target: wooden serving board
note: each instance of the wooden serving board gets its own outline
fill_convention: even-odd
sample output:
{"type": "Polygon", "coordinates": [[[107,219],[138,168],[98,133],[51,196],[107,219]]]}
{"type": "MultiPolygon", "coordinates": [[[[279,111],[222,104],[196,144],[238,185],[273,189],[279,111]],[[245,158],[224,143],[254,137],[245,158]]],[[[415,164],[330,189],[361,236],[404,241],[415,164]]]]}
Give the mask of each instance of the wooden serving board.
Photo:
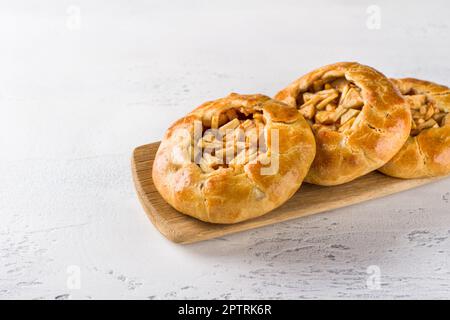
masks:
{"type": "Polygon", "coordinates": [[[180,213],[169,205],[159,194],[152,181],[152,164],[160,142],[140,146],[134,150],[132,158],[132,173],[138,196],[143,207],[151,221],[160,232],[171,241],[178,243],[191,243],[276,223],[339,208],[406,190],[438,180],[440,178],[404,180],[388,177],[376,171],[346,184],[330,187],[323,187],[304,183],[298,192],[285,204],[273,211],[263,216],[235,224],[229,225],[213,224],[204,222],[180,213]]]}

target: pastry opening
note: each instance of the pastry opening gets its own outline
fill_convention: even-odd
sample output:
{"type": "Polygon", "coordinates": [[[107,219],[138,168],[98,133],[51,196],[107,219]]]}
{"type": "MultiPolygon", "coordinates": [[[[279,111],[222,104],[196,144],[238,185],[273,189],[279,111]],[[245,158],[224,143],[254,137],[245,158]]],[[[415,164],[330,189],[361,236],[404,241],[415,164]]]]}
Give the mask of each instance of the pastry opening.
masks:
{"type": "Polygon", "coordinates": [[[354,128],[358,125],[361,117],[359,117],[364,103],[361,93],[361,89],[355,84],[343,77],[338,78],[318,79],[311,84],[307,90],[299,93],[296,103],[300,112],[309,123],[314,131],[318,131],[322,129],[327,129],[340,132],[345,132],[354,128]]]}
{"type": "Polygon", "coordinates": [[[191,160],[199,166],[203,172],[208,173],[223,168],[242,166],[248,163],[255,163],[259,155],[267,152],[266,140],[264,130],[266,124],[262,110],[252,109],[240,107],[227,109],[219,114],[215,114],[208,118],[204,118],[200,121],[194,124],[194,133],[191,146],[193,150],[191,160]]]}
{"type": "Polygon", "coordinates": [[[426,94],[422,94],[411,88],[406,92],[402,92],[408,101],[411,111],[412,118],[410,135],[414,137],[421,133],[424,130],[432,128],[438,128],[450,123],[450,118],[449,109],[444,106],[441,106],[430,100],[426,94]]]}

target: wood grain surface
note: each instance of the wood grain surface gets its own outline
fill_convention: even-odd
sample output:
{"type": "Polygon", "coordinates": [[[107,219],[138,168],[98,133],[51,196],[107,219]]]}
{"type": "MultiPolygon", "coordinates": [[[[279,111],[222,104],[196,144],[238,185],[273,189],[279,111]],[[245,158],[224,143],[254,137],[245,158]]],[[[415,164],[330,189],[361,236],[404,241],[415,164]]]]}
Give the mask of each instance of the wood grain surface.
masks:
{"type": "Polygon", "coordinates": [[[404,180],[386,176],[378,172],[374,172],[346,184],[330,187],[323,187],[304,183],[299,191],[286,203],[272,212],[257,218],[230,225],[213,224],[204,222],[180,213],[169,205],[160,195],[153,184],[151,172],[154,158],[160,142],[139,146],[134,150],[132,158],[132,169],[133,177],[139,199],[145,211],[152,222],[161,233],[170,240],[177,243],[191,243],[218,237],[228,234],[247,230],[343,207],[410,189],[439,179],[440,178],[404,180]]]}

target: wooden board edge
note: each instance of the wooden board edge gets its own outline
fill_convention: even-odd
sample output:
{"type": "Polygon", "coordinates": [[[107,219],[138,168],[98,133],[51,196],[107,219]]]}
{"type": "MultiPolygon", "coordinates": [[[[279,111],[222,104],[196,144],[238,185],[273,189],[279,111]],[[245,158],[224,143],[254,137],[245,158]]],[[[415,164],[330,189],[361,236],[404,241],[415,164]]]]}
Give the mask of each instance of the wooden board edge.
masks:
{"type": "Polygon", "coordinates": [[[287,217],[283,219],[275,221],[269,221],[264,219],[264,215],[259,217],[236,224],[228,226],[229,225],[224,225],[223,231],[214,230],[214,236],[208,233],[187,234],[183,234],[177,239],[179,244],[190,244],[207,240],[209,240],[223,236],[260,228],[272,225],[278,223],[285,222],[305,217],[324,213],[360,204],[364,202],[382,198],[391,195],[414,189],[421,186],[434,182],[441,179],[430,179],[432,180],[422,181],[411,187],[406,187],[394,192],[388,191],[378,194],[368,199],[362,195],[354,198],[351,202],[341,205],[336,204],[333,208],[329,209],[323,208],[318,208],[305,213],[294,216],[287,217]],[[262,218],[261,223],[255,222],[258,218],[262,218]]]}
{"type": "Polygon", "coordinates": [[[175,230],[164,220],[160,218],[156,210],[146,196],[144,189],[139,180],[137,174],[135,157],[138,150],[147,147],[153,144],[146,144],[138,147],[134,149],[132,154],[131,163],[132,176],[138,199],[145,212],[147,216],[151,222],[162,235],[172,242],[182,244],[184,240],[184,236],[175,230]]]}
{"type": "MultiPolygon", "coordinates": [[[[160,233],[169,240],[178,244],[190,244],[244,231],[271,225],[277,222],[284,222],[311,215],[323,213],[361,203],[367,199],[367,201],[377,199],[416,188],[420,186],[424,185],[444,179],[445,177],[418,179],[412,184],[412,180],[408,180],[398,179],[399,183],[395,187],[389,188],[380,193],[370,196],[370,198],[363,194],[356,196],[349,202],[342,205],[337,204],[331,209],[319,207],[306,213],[284,218],[284,219],[275,221],[267,220],[267,217],[263,216],[231,225],[218,225],[220,229],[213,223],[214,228],[211,232],[190,234],[192,233],[181,233],[177,230],[165,220],[160,218],[158,213],[149,200],[137,176],[136,163],[136,154],[139,150],[148,148],[154,145],[156,148],[159,142],[156,142],[140,146],[134,149],[131,160],[132,176],[139,200],[148,218],[160,233]]],[[[191,220],[196,218],[189,217],[191,220]]],[[[397,178],[388,177],[393,179],[397,178]]]]}

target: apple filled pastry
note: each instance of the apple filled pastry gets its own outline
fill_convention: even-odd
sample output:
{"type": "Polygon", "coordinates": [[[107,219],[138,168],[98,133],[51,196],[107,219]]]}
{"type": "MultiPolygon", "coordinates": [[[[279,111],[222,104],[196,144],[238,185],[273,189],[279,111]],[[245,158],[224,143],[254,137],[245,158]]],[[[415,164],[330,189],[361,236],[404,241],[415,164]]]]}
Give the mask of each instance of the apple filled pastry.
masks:
{"type": "Polygon", "coordinates": [[[172,125],[168,130],[158,149],[154,162],[152,174],[155,186],[164,199],[178,211],[207,222],[220,223],[233,223],[263,215],[284,203],[299,189],[315,156],[315,141],[309,125],[295,107],[290,106],[260,94],[252,95],[231,94],[224,98],[205,103],[172,125]]]}
{"type": "Polygon", "coordinates": [[[277,94],[274,98],[297,108],[302,115],[306,118],[312,129],[316,140],[317,150],[315,159],[304,181],[320,185],[336,185],[348,182],[379,168],[389,161],[401,148],[409,135],[411,126],[411,115],[405,99],[385,76],[373,68],[356,63],[344,62],[321,67],[299,78],[277,94]]]}

